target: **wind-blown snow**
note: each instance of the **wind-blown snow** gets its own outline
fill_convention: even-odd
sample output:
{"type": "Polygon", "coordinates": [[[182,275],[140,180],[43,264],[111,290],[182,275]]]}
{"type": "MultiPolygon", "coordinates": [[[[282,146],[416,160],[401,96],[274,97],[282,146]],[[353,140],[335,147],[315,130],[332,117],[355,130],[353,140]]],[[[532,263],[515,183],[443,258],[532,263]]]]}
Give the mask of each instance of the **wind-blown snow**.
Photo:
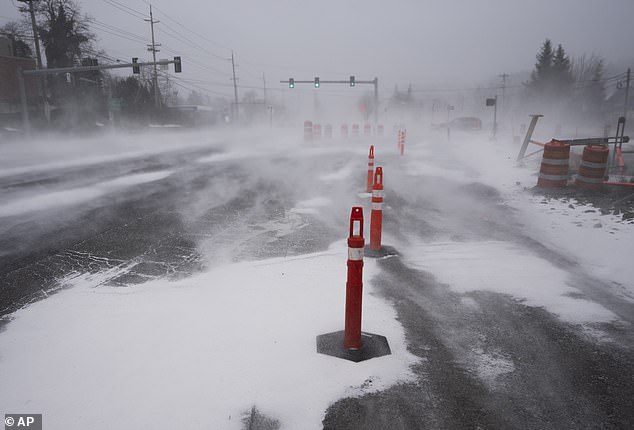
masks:
{"type": "Polygon", "coordinates": [[[241,415],[255,405],[264,414],[281,421],[285,429],[319,429],[328,404],[343,396],[383,388],[410,377],[409,366],[416,360],[406,349],[404,334],[391,307],[372,294],[371,278],[378,271],[374,261],[365,261],[364,330],[387,336],[393,355],[355,363],[316,353],[316,335],[343,329],[347,247],[342,240],[325,252],[290,258],[241,263],[218,268],[178,282],[155,281],[129,289],[100,285],[100,276],[80,275],[66,281],[70,288],[15,313],[9,329],[0,334],[0,348],[2,352],[0,404],[5,412],[29,410],[43,413],[48,427],[104,429],[121,428],[182,428],[185,419],[188,428],[241,428],[241,415]]]}
{"type": "Polygon", "coordinates": [[[326,208],[332,206],[332,201],[325,197],[318,197],[298,202],[290,211],[295,213],[304,214],[318,214],[321,208],[326,208]]]}
{"type": "Polygon", "coordinates": [[[410,175],[434,175],[459,183],[481,182],[498,190],[505,204],[516,210],[515,215],[524,226],[525,233],[555,250],[576,260],[584,270],[600,279],[615,282],[614,292],[628,300],[634,300],[634,267],[629,260],[634,239],[634,223],[623,221],[620,216],[602,213],[592,205],[546,198],[531,193],[529,189],[536,186],[539,156],[527,160],[527,167],[518,167],[515,161],[519,148],[503,140],[491,141],[486,138],[453,138],[451,144],[445,144],[440,151],[429,153],[430,142],[424,141],[408,148],[408,159],[404,170],[410,175]]]}
{"type": "Polygon", "coordinates": [[[617,316],[597,303],[575,297],[580,291],[568,285],[568,274],[544,259],[533,255],[510,243],[495,241],[481,242],[443,242],[419,243],[404,252],[406,262],[412,266],[433,273],[440,282],[446,284],[453,290],[460,293],[466,293],[474,291],[489,291],[510,295],[530,306],[543,307],[565,321],[573,323],[604,322],[615,320],[617,316]]]}
{"type": "Polygon", "coordinates": [[[103,196],[111,192],[121,191],[121,189],[145,183],[157,181],[165,178],[173,173],[170,171],[156,171],[158,172],[143,173],[125,176],[111,180],[98,183],[88,186],[57,191],[42,193],[37,195],[19,198],[7,202],[0,207],[0,217],[14,216],[36,211],[80,204],[103,196]]]}

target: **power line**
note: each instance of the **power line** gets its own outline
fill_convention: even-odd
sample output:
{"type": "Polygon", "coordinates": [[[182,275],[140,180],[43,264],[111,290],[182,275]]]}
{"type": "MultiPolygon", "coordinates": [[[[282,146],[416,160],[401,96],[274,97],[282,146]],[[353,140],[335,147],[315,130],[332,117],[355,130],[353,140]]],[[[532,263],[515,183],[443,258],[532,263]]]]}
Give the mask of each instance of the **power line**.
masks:
{"type": "MultiPolygon", "coordinates": [[[[211,43],[228,51],[232,50],[231,49],[216,42],[208,38],[186,26],[181,23],[174,18],[169,14],[165,12],[157,7],[154,8],[159,11],[163,16],[175,23],[184,29],[206,41],[211,43]]],[[[148,5],[151,4],[145,0],[141,0],[148,5]]],[[[110,0],[113,1],[115,0],[110,0]]],[[[223,58],[225,57],[220,57],[223,58]]]]}
{"type": "Polygon", "coordinates": [[[102,0],[103,2],[120,10],[138,19],[145,19],[146,15],[143,13],[129,7],[114,0],[102,0]]]}

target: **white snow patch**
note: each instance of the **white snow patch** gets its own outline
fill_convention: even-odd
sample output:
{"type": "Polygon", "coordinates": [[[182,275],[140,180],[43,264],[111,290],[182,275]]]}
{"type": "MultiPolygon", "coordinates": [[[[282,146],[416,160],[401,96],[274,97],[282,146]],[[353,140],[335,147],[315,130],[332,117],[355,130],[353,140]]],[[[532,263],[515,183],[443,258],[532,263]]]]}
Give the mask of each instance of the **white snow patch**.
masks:
{"type": "Polygon", "coordinates": [[[466,365],[475,372],[479,378],[489,385],[494,385],[498,377],[505,374],[513,372],[515,368],[514,364],[511,359],[507,357],[500,352],[499,351],[487,352],[480,348],[475,348],[469,356],[469,363],[466,365]]]}
{"type": "Polygon", "coordinates": [[[331,207],[334,203],[329,198],[323,197],[314,198],[298,202],[290,211],[294,213],[303,214],[312,214],[314,215],[319,214],[321,208],[327,207],[331,207]]]}
{"type": "Polygon", "coordinates": [[[45,193],[32,196],[15,199],[4,204],[0,209],[0,217],[14,216],[36,211],[74,205],[98,198],[115,191],[120,191],[121,189],[145,183],[157,181],[163,179],[172,174],[172,171],[157,171],[159,172],[144,173],[129,175],[89,186],[45,193]]]}
{"type": "Polygon", "coordinates": [[[158,280],[130,288],[103,286],[97,275],[75,275],[69,280],[74,286],[15,313],[13,320],[0,335],[0,379],[5,389],[0,391],[0,403],[6,412],[30,410],[43,413],[50,428],[180,428],[185,418],[188,428],[240,429],[241,414],[255,405],[264,415],[280,420],[284,428],[318,429],[327,406],[340,397],[383,388],[413,377],[410,368],[417,358],[407,352],[403,329],[396,320],[393,308],[372,294],[371,279],[378,270],[374,261],[365,260],[363,330],[383,334],[389,339],[393,355],[356,363],[316,353],[316,335],[343,329],[346,269],[346,241],[335,242],[329,251],[285,259],[275,259],[224,266],[187,279],[173,282],[158,280]]]}
{"type": "Polygon", "coordinates": [[[257,157],[257,154],[252,151],[240,150],[235,150],[237,151],[219,153],[199,158],[197,161],[200,163],[215,163],[227,161],[232,161],[244,159],[257,157]]]}
{"type": "Polygon", "coordinates": [[[542,307],[567,322],[579,324],[597,322],[607,322],[616,320],[617,316],[597,303],[574,297],[582,292],[568,285],[569,274],[550,263],[510,243],[497,241],[486,241],[482,242],[439,242],[415,244],[404,252],[406,262],[414,267],[431,272],[442,283],[448,284],[451,289],[460,293],[466,293],[474,291],[490,291],[513,296],[529,306],[542,307]]]}
{"type": "Polygon", "coordinates": [[[326,182],[333,182],[345,180],[351,176],[355,168],[353,164],[349,163],[343,167],[333,172],[327,173],[319,176],[319,180],[326,182]]]}

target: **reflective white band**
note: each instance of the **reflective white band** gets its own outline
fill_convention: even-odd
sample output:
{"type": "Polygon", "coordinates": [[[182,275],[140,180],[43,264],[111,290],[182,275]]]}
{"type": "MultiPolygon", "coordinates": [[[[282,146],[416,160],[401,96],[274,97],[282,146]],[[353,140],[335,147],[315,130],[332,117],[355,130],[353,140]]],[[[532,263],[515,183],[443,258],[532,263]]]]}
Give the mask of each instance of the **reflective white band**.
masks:
{"type": "Polygon", "coordinates": [[[350,260],[357,261],[361,261],[363,260],[364,252],[364,248],[354,248],[348,247],[348,259],[350,260]]]}
{"type": "Polygon", "coordinates": [[[372,193],[372,197],[381,198],[385,197],[384,196],[384,190],[373,190],[372,193]]]}
{"type": "Polygon", "coordinates": [[[370,205],[372,205],[372,210],[375,210],[382,211],[382,207],[383,203],[377,203],[374,202],[370,205]]]}
{"type": "Polygon", "coordinates": [[[580,166],[597,169],[602,169],[606,168],[607,164],[606,162],[602,163],[589,162],[589,161],[582,160],[580,164],[580,166]]]}

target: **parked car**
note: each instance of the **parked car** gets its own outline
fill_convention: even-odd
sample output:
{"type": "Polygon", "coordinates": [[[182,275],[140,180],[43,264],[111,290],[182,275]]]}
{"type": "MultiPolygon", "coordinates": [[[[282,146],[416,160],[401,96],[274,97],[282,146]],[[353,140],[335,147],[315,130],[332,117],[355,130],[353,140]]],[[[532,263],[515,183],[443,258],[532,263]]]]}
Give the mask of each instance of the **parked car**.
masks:
{"type": "Polygon", "coordinates": [[[476,117],[457,117],[449,122],[449,127],[451,130],[468,131],[476,131],[482,129],[482,123],[480,119],[476,117]]]}

